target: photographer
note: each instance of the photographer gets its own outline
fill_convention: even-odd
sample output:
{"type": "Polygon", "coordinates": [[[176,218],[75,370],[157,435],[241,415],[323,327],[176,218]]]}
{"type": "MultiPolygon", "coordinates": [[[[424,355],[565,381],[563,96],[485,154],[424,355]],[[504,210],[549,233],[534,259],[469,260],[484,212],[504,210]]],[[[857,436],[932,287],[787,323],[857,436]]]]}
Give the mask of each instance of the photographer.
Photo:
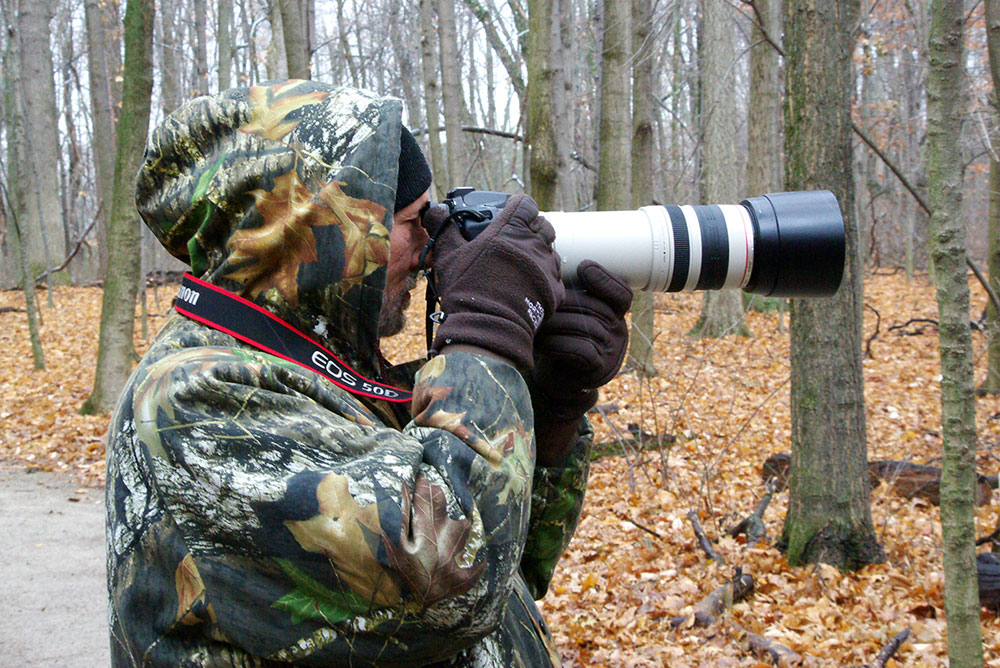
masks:
{"type": "Polygon", "coordinates": [[[412,136],[401,124],[399,101],[313,82],[289,81],[195,99],[169,116],[151,137],[136,188],[141,218],[169,252],[191,266],[168,320],[126,386],[111,423],[107,474],[108,554],[112,663],[116,666],[558,666],[558,655],[532,599],[541,597],[578,521],[587,478],[591,433],[584,415],[622,363],[631,290],[595,263],[581,266],[579,290],[562,287],[549,225],[526,196],[515,196],[481,235],[467,242],[439,206],[424,214],[431,173],[412,136]],[[379,353],[378,337],[399,332],[429,230],[434,237],[432,278],[444,313],[429,360],[389,368],[379,353]]]}

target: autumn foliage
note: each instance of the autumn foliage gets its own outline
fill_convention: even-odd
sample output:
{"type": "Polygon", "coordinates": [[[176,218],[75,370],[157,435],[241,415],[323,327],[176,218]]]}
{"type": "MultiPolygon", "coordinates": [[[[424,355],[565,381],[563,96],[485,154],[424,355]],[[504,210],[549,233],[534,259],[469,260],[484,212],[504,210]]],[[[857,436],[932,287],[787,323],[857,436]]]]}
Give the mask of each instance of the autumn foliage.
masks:
{"type": "MultiPolygon", "coordinates": [[[[825,566],[791,569],[771,543],[780,533],[788,492],[777,493],[763,518],[768,540],[753,548],[725,531],[750,513],[766,490],[760,467],[771,454],[789,451],[788,337],[778,312],[746,314],[755,337],[697,341],[685,335],[699,315],[700,296],[658,295],[655,350],[660,376],[643,380],[625,373],[608,386],[592,419],[606,455],[594,462],[584,518],[542,606],[567,666],[766,666],[748,647],[747,630],[782,644],[804,657],[803,666],[858,665],[870,663],[883,645],[907,626],[912,634],[888,665],[947,666],[939,510],[924,498],[906,499],[882,482],[871,496],[876,531],[889,561],[847,575],[825,566]],[[709,627],[671,626],[671,619],[691,613],[696,603],[732,576],[737,566],[756,579],[756,589],[709,627]],[[693,508],[727,566],[716,564],[698,547],[687,514],[693,508]]],[[[42,336],[49,368],[33,374],[25,313],[22,293],[0,291],[0,462],[71,474],[95,486],[103,483],[106,416],[85,417],[76,413],[92,382],[101,294],[96,288],[59,288],[51,308],[42,294],[42,336]]],[[[866,283],[864,336],[871,352],[864,362],[869,460],[902,460],[937,466],[941,450],[935,291],[923,277],[907,283],[901,275],[869,277],[866,283]]],[[[977,398],[978,471],[995,475],[1000,465],[1000,397],[977,398]]],[[[395,362],[413,358],[423,351],[422,299],[414,299],[406,331],[384,342],[384,353],[395,362]]],[[[982,617],[987,666],[1000,666],[1000,619],[984,610],[982,617]]],[[[168,286],[147,294],[154,331],[163,321],[176,288],[168,286]]],[[[995,491],[993,501],[977,509],[978,535],[990,534],[999,522],[995,491]]],[[[984,334],[974,332],[976,382],[982,383],[986,363],[984,334]]],[[[973,320],[979,319],[986,297],[973,281],[973,320]]]]}

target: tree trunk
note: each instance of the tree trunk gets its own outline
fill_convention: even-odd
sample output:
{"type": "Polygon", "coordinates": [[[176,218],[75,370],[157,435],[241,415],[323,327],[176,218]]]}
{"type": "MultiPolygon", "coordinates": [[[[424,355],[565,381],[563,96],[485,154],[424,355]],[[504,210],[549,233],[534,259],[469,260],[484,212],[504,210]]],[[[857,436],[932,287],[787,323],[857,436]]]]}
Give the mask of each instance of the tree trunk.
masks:
{"type": "MultiPolygon", "coordinates": [[[[776,49],[765,40],[764,34],[755,23],[751,37],[753,45],[750,52],[750,82],[748,108],[747,190],[751,197],[780,190],[783,170],[782,157],[780,149],[781,95],[779,55],[776,49]]],[[[780,0],[755,0],[769,38],[778,39],[781,33],[779,5],[780,0]]]]}
{"type": "Polygon", "coordinates": [[[932,0],[927,97],[927,171],[932,237],[932,261],[935,268],[939,321],[943,451],[940,508],[945,579],[945,607],[950,665],[965,668],[983,665],[983,657],[976,564],[974,496],[976,481],[975,460],[977,440],[974,402],[972,353],[964,223],[960,217],[962,194],[962,155],[955,139],[961,135],[961,110],[955,102],[962,99],[964,10],[962,0],[932,0]]]}
{"type": "Polygon", "coordinates": [[[599,133],[600,142],[597,193],[597,210],[624,210],[631,208],[631,175],[630,156],[631,129],[630,114],[631,0],[603,0],[603,44],[601,64],[601,95],[599,133]]]}
{"type": "Polygon", "coordinates": [[[287,56],[285,46],[284,29],[278,0],[270,0],[268,18],[271,28],[271,38],[266,55],[266,63],[267,79],[272,80],[283,80],[289,77],[287,56]]]}
{"type": "MultiPolygon", "coordinates": [[[[653,204],[653,184],[654,164],[653,159],[654,139],[653,135],[652,82],[654,51],[649,43],[653,17],[653,8],[651,0],[632,0],[632,20],[633,58],[632,71],[633,87],[632,91],[631,188],[631,209],[653,204]]],[[[653,352],[655,299],[653,293],[637,290],[633,300],[629,352],[627,367],[644,376],[655,376],[657,372],[653,352]]]]}
{"type": "Polygon", "coordinates": [[[49,24],[54,16],[56,4],[55,0],[21,0],[17,17],[17,37],[20,41],[21,105],[24,121],[25,150],[23,156],[27,172],[26,195],[37,200],[38,216],[24,221],[30,274],[34,277],[49,267],[59,264],[65,256],[64,226],[58,185],[59,181],[58,157],[60,149],[57,131],[58,126],[49,24]]]}
{"type": "MultiPolygon", "coordinates": [[[[1000,162],[991,157],[990,164],[989,189],[989,241],[988,260],[989,282],[994,291],[1000,293],[1000,162]]],[[[987,43],[993,89],[994,120],[1000,127],[1000,117],[996,110],[1000,110],[998,103],[1000,99],[1000,0],[987,0],[985,4],[985,16],[987,27],[987,43]]],[[[987,330],[989,334],[987,376],[982,389],[987,394],[1000,394],[1000,315],[989,301],[987,307],[987,330]]]]}
{"type": "Polygon", "coordinates": [[[81,409],[84,414],[110,412],[131,371],[132,367],[135,308],[139,269],[139,227],[134,210],[134,179],[141,163],[149,122],[152,85],[152,42],[154,15],[154,0],[129,0],[124,23],[125,41],[124,85],[121,116],[119,122],[113,196],[108,227],[109,267],[103,293],[97,362],[93,391],[81,409]]]}
{"type": "Polygon", "coordinates": [[[461,131],[461,116],[462,90],[460,74],[461,66],[457,45],[457,29],[454,14],[454,0],[439,0],[437,5],[438,13],[438,33],[440,45],[441,88],[445,125],[446,143],[445,150],[447,162],[447,177],[444,182],[450,187],[464,185],[466,165],[464,157],[464,144],[461,131]]]}
{"type": "MultiPolygon", "coordinates": [[[[703,36],[700,43],[702,52],[702,101],[704,134],[703,147],[703,181],[705,185],[704,195],[706,203],[730,204],[739,200],[736,152],[737,141],[733,59],[737,51],[734,47],[740,40],[730,5],[724,0],[703,0],[703,36]]],[[[751,336],[745,321],[741,293],[734,290],[704,292],[701,315],[691,332],[692,336],[716,338],[730,335],[751,336]]]]}
{"type": "Polygon", "coordinates": [[[115,144],[115,131],[112,112],[114,101],[112,97],[111,77],[106,56],[109,45],[106,18],[99,0],[87,0],[85,6],[88,46],[88,63],[89,85],[92,114],[92,145],[91,150],[94,166],[98,207],[98,249],[100,260],[100,278],[104,277],[107,267],[106,227],[113,189],[115,144]]]}
{"type": "MultiPolygon", "coordinates": [[[[989,174],[988,270],[989,274],[989,284],[996,293],[1000,294],[1000,162],[991,158],[989,174]]],[[[988,341],[988,356],[987,375],[981,388],[983,394],[1000,394],[1000,316],[989,299],[986,306],[988,341]]],[[[1000,80],[994,83],[995,91],[1000,85],[1000,80]]]]}
{"type": "Polygon", "coordinates": [[[275,0],[279,5],[281,16],[285,50],[287,61],[288,77],[296,79],[309,79],[309,60],[303,26],[301,0],[275,0]]]}
{"type": "MultiPolygon", "coordinates": [[[[169,114],[181,104],[182,96],[181,85],[182,79],[179,75],[181,68],[178,52],[182,43],[182,32],[178,18],[178,7],[176,3],[165,2],[160,18],[162,41],[160,47],[161,65],[164,72],[176,73],[175,76],[161,76],[161,103],[164,115],[169,114]]],[[[110,185],[113,177],[114,151],[112,146],[109,159],[112,176],[108,180],[108,188],[109,196],[106,201],[110,207],[110,185]]],[[[99,5],[101,0],[87,0],[88,8],[91,4],[99,5]]]]}
{"type": "Polygon", "coordinates": [[[34,370],[45,369],[45,362],[39,328],[35,282],[30,270],[27,249],[30,245],[30,232],[38,223],[28,227],[28,218],[38,216],[37,202],[29,197],[31,181],[28,177],[24,141],[22,102],[19,98],[23,89],[20,79],[19,46],[18,39],[9,39],[4,52],[3,69],[5,74],[3,95],[4,107],[4,120],[7,130],[7,173],[9,213],[9,222],[14,231],[11,255],[24,289],[29,335],[32,351],[34,370]]]}
{"type": "Polygon", "coordinates": [[[838,199],[845,217],[847,266],[837,296],[822,300],[791,300],[791,380],[792,470],[788,509],[780,544],[792,566],[821,561],[845,569],[856,569],[885,558],[874,533],[869,502],[862,364],[862,286],[858,250],[858,234],[853,212],[850,94],[855,9],[848,3],[829,3],[824,0],[786,0],[784,16],[786,61],[785,138],[786,186],[789,190],[829,188],[838,199]]]}
{"type": "Polygon", "coordinates": [[[233,7],[232,0],[218,0],[217,9],[218,16],[217,41],[218,77],[220,92],[231,88],[231,66],[233,58],[231,34],[231,26],[233,15],[233,7]]]}
{"type": "Polygon", "coordinates": [[[194,78],[192,88],[195,95],[204,95],[209,93],[208,76],[207,49],[207,40],[206,29],[208,8],[206,0],[193,0],[192,9],[194,17],[195,37],[194,43],[195,53],[195,59],[194,78]]]}
{"type": "Polygon", "coordinates": [[[530,144],[530,172],[531,194],[542,211],[555,210],[559,174],[552,101],[553,71],[551,67],[553,26],[553,4],[548,0],[529,0],[529,48],[527,56],[528,70],[527,103],[527,133],[530,144]]]}
{"type": "Polygon", "coordinates": [[[394,58],[398,64],[399,70],[399,83],[403,91],[403,96],[408,116],[408,128],[417,130],[423,126],[422,112],[417,74],[415,70],[416,52],[410,33],[412,29],[410,23],[412,19],[408,17],[404,26],[399,3],[391,2],[388,9],[389,36],[394,58]],[[404,40],[404,30],[406,35],[404,40]]]}
{"type": "MultiPolygon", "coordinates": [[[[746,176],[748,196],[756,196],[782,190],[783,162],[780,148],[781,128],[781,95],[779,53],[766,39],[780,39],[781,32],[780,17],[780,0],[756,0],[756,9],[763,23],[763,30],[755,21],[751,33],[750,74],[748,104],[748,143],[746,176]]],[[[786,300],[758,297],[752,299],[751,304],[762,304],[764,309],[777,307],[780,314],[787,310],[786,300]]],[[[782,322],[779,318],[779,327],[783,327],[782,322]]]]}
{"type": "Polygon", "coordinates": [[[424,89],[430,163],[435,177],[432,187],[436,193],[436,199],[440,200],[444,193],[443,186],[448,182],[444,173],[445,166],[439,131],[440,124],[439,109],[439,87],[436,73],[435,44],[436,31],[434,26],[435,0],[420,0],[421,59],[424,89]]]}

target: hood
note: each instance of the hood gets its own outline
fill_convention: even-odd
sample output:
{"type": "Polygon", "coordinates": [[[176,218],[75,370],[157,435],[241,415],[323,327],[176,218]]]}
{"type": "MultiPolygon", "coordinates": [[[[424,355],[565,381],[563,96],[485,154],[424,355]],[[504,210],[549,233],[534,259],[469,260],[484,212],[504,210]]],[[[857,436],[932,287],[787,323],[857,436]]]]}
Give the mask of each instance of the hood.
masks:
{"type": "Polygon", "coordinates": [[[297,79],[228,91],[190,101],[171,114],[151,135],[137,182],[136,199],[140,216],[169,253],[190,265],[193,275],[255,302],[321,343],[362,373],[381,374],[377,327],[388,259],[400,140],[401,102],[355,89],[297,79]]]}

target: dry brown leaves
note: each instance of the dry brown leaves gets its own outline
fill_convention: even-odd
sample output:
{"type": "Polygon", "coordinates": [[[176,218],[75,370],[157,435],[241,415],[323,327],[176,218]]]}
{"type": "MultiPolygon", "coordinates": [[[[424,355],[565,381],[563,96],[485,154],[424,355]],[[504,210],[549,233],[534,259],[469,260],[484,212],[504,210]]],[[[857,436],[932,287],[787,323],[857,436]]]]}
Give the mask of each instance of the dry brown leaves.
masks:
{"type": "MultiPolygon", "coordinates": [[[[766,544],[752,549],[724,534],[724,529],[751,512],[764,490],[759,467],[770,454],[789,451],[788,335],[778,330],[778,314],[747,314],[755,339],[689,340],[700,305],[699,295],[660,295],[658,299],[656,361],[662,375],[643,383],[627,373],[614,380],[601,395],[604,413],[594,418],[599,442],[616,439],[634,422],[648,433],[675,435],[661,450],[634,451],[595,461],[584,517],[542,606],[567,666],[766,666],[750,653],[737,627],[761,634],[804,655],[808,666],[865,664],[902,628],[912,626],[912,635],[888,665],[947,666],[939,510],[923,501],[903,499],[881,485],[872,495],[873,520],[889,561],[847,575],[827,566],[790,569],[778,551],[766,544]],[[669,618],[688,613],[696,602],[732,575],[732,569],[713,564],[698,548],[685,514],[693,507],[724,558],[757,578],[757,590],[709,628],[669,628],[669,618]]],[[[100,290],[67,288],[56,291],[54,308],[43,307],[43,336],[49,370],[33,373],[24,312],[0,313],[0,426],[0,457],[101,482],[107,416],[88,418],[77,414],[92,382],[100,304],[100,290]]],[[[887,328],[914,318],[937,319],[934,290],[924,278],[907,283],[902,276],[876,276],[867,280],[865,301],[881,315],[880,333],[871,344],[873,359],[864,361],[869,459],[896,459],[935,464],[941,453],[937,329],[928,325],[921,334],[904,336],[887,328]]],[[[980,474],[997,473],[1000,460],[1000,397],[977,399],[980,474]]],[[[384,342],[384,353],[395,362],[413,358],[423,352],[422,299],[414,298],[406,332],[384,342]]],[[[1000,619],[983,613],[987,665],[1000,667],[1000,619]]],[[[765,516],[769,539],[779,536],[788,493],[777,494],[765,516]]],[[[997,501],[977,509],[978,535],[990,533],[998,522],[997,501]]],[[[974,332],[976,383],[982,382],[986,364],[984,335],[974,332]]],[[[0,292],[0,306],[24,306],[21,292],[0,292]]],[[[986,300],[979,285],[971,283],[976,320],[986,300]]],[[[163,288],[158,307],[150,297],[150,309],[163,313],[174,290],[163,288]]],[[[875,333],[876,315],[865,309],[865,339],[875,333]]]]}

